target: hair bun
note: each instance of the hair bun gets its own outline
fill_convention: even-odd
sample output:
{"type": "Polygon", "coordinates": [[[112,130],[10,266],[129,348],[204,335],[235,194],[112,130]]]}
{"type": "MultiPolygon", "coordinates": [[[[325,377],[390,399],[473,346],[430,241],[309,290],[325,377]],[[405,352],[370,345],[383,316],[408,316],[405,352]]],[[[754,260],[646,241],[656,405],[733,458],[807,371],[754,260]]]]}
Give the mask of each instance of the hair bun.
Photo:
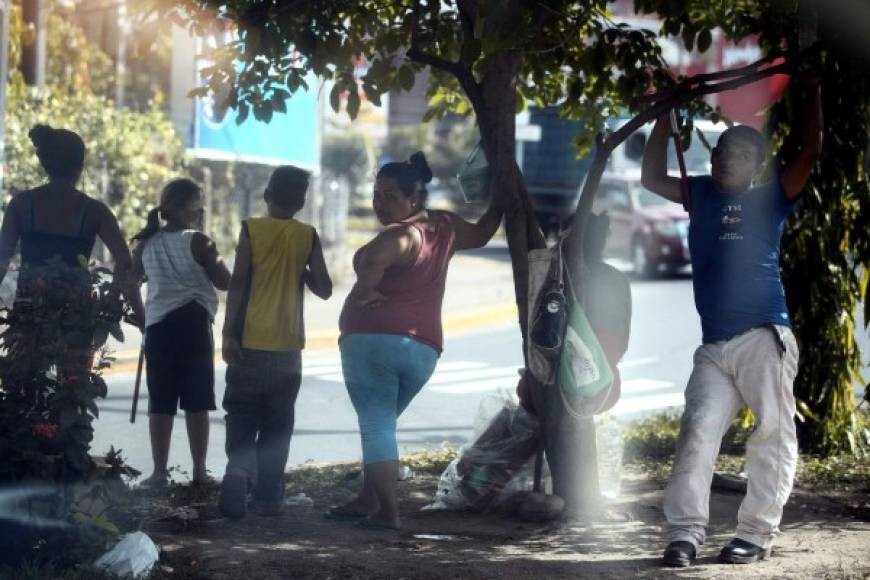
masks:
{"type": "Polygon", "coordinates": [[[423,152],[418,151],[410,156],[408,163],[416,170],[423,184],[426,184],[432,181],[433,175],[432,171],[423,152]]]}
{"type": "Polygon", "coordinates": [[[39,147],[47,141],[45,140],[49,138],[54,130],[49,125],[41,124],[37,124],[32,127],[28,133],[28,136],[32,142],[37,147],[39,147]]]}

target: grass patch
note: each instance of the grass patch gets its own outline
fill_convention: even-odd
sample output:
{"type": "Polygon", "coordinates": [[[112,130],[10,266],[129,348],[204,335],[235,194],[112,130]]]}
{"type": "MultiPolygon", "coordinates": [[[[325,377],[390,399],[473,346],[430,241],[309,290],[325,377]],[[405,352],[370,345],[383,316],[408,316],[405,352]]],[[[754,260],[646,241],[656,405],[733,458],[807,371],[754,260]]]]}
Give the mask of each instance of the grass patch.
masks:
{"type": "MultiPolygon", "coordinates": [[[[624,462],[637,467],[657,480],[664,480],[669,477],[679,431],[679,416],[672,414],[660,414],[628,425],[624,430],[624,462]]],[[[802,453],[799,459],[796,480],[799,485],[809,488],[824,488],[830,491],[851,491],[870,492],[870,460],[864,452],[853,455],[841,454],[824,457],[802,453]]],[[[715,470],[730,473],[740,473],[744,467],[745,443],[752,430],[743,429],[739,417],[723,438],[722,447],[715,466],[715,470]]],[[[859,421],[867,421],[865,412],[859,421]]]]}
{"type": "Polygon", "coordinates": [[[439,449],[422,451],[409,454],[400,459],[401,464],[407,466],[417,473],[424,473],[434,475],[441,475],[448,465],[458,454],[458,450],[451,445],[445,444],[439,449]]]}
{"type": "Polygon", "coordinates": [[[675,451],[677,438],[679,430],[679,416],[672,414],[659,414],[654,416],[631,423],[623,431],[624,445],[624,462],[629,463],[653,461],[672,457],[675,451]]]}
{"type": "MultiPolygon", "coordinates": [[[[655,460],[672,457],[675,452],[680,423],[680,416],[672,413],[663,413],[630,424],[624,429],[623,436],[625,444],[624,459],[627,462],[655,460]]],[[[722,439],[721,452],[728,455],[742,455],[745,450],[745,443],[751,431],[744,428],[741,423],[742,419],[738,417],[731,426],[722,439]]]]}
{"type": "Polygon", "coordinates": [[[285,488],[288,495],[299,493],[306,493],[310,494],[312,489],[330,489],[354,480],[356,475],[360,473],[362,466],[360,462],[338,464],[303,466],[293,469],[287,473],[285,481],[285,488]]]}
{"type": "Polygon", "coordinates": [[[870,492],[870,460],[865,456],[848,455],[844,454],[825,457],[803,455],[798,465],[797,480],[801,485],[812,488],[824,488],[828,490],[870,492]]]}

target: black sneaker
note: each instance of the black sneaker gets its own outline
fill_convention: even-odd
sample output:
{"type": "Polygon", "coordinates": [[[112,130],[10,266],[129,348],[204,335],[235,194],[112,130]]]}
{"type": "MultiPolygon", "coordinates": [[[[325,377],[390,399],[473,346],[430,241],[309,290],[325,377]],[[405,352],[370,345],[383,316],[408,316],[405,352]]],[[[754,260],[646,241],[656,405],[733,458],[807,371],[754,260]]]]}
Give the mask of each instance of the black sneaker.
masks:
{"type": "Polygon", "coordinates": [[[243,475],[236,473],[226,473],[222,481],[218,506],[221,513],[226,517],[234,519],[238,519],[246,516],[247,484],[247,478],[243,475]]]}
{"type": "Polygon", "coordinates": [[[696,548],[692,543],[685,541],[675,541],[668,544],[663,556],[663,565],[671,567],[689,567],[694,561],[696,557],[696,548]]]}
{"type": "Polygon", "coordinates": [[[740,564],[747,564],[752,563],[769,558],[770,554],[770,548],[766,549],[741,539],[735,538],[728,543],[721,551],[719,556],[719,560],[725,563],[740,564]]]}

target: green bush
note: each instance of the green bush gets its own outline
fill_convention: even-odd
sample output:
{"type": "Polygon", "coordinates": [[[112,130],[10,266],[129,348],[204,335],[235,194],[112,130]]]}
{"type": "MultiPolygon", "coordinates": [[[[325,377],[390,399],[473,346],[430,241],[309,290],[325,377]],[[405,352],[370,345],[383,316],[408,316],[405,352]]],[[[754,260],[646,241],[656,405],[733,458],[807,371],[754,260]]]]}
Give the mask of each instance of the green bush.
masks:
{"type": "Polygon", "coordinates": [[[88,147],[85,168],[79,187],[83,192],[107,203],[118,218],[125,236],[130,237],[143,226],[146,213],[156,203],[161,187],[182,168],[183,147],[163,109],[163,98],[158,92],[151,96],[149,107],[139,112],[121,108],[109,97],[116,82],[112,60],[89,40],[68,11],[56,3],[49,3],[46,84],[41,90],[26,86],[17,67],[21,58],[23,44],[32,40],[32,31],[22,23],[20,5],[14,4],[10,13],[9,76],[7,99],[3,197],[41,184],[46,180],[27,134],[34,124],[41,123],[76,131],[88,147]]]}
{"type": "Polygon", "coordinates": [[[7,124],[5,138],[6,156],[5,191],[13,194],[44,183],[46,179],[27,134],[35,124],[42,123],[73,130],[81,136],[87,147],[85,168],[79,187],[86,193],[107,203],[116,215],[126,237],[130,237],[143,226],[145,213],[158,201],[160,189],[181,167],[183,149],[171,123],[155,102],[149,111],[139,113],[116,108],[110,99],[85,92],[69,94],[60,89],[50,87],[39,91],[27,88],[18,77],[9,83],[7,124]]]}

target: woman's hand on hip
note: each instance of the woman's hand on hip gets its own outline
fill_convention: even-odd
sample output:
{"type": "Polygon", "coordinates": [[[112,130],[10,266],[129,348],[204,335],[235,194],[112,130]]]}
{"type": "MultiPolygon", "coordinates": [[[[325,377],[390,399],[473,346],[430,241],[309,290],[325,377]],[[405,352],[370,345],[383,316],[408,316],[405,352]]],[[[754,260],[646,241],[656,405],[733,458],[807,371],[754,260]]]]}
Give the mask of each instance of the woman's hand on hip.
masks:
{"type": "Polygon", "coordinates": [[[381,306],[386,303],[387,297],[374,288],[357,288],[356,296],[354,298],[355,303],[359,306],[365,308],[375,308],[381,306]]]}

